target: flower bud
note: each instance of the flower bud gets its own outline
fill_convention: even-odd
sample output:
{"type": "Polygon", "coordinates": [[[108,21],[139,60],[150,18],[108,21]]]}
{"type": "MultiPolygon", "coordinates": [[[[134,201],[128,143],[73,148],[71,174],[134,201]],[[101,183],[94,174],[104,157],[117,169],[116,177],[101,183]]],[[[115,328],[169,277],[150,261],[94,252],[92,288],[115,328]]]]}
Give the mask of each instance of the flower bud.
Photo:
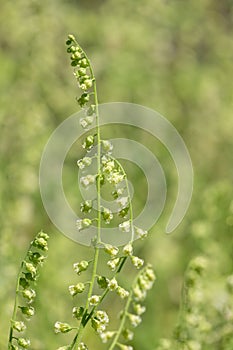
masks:
{"type": "Polygon", "coordinates": [[[79,293],[82,293],[84,291],[85,287],[84,283],[81,282],[76,285],[73,285],[69,286],[69,291],[72,296],[74,296],[79,293]]]}
{"type": "Polygon", "coordinates": [[[25,331],[26,330],[26,326],[24,322],[22,321],[16,321],[13,323],[13,327],[16,331],[21,332],[25,331]]]}
{"type": "Polygon", "coordinates": [[[30,317],[34,316],[35,312],[35,309],[31,306],[29,307],[18,307],[20,308],[22,312],[25,316],[30,318],[30,317]]]}
{"type": "Polygon", "coordinates": [[[86,200],[86,201],[81,203],[80,208],[81,212],[88,213],[91,211],[93,203],[92,204],[92,200],[86,200]]]}
{"type": "Polygon", "coordinates": [[[76,222],[76,226],[79,231],[83,230],[83,229],[87,228],[92,224],[92,220],[88,218],[84,218],[86,219],[78,219],[76,222]]]}
{"type": "Polygon", "coordinates": [[[27,299],[29,303],[33,302],[33,301],[36,296],[36,292],[32,289],[26,289],[22,291],[22,296],[26,299],[27,299]]]}
{"type": "Polygon", "coordinates": [[[113,219],[113,215],[111,211],[107,208],[102,208],[101,214],[103,219],[107,225],[108,224],[109,224],[112,219],[113,219]]]}
{"type": "Polygon", "coordinates": [[[123,288],[119,286],[117,288],[117,293],[120,297],[122,299],[127,298],[129,296],[129,292],[123,288]]]}
{"type": "Polygon", "coordinates": [[[94,136],[90,135],[88,136],[87,136],[82,145],[83,148],[87,150],[89,150],[93,147],[94,143],[94,136]]]}
{"type": "Polygon", "coordinates": [[[123,232],[129,232],[131,227],[131,224],[129,220],[124,222],[120,224],[119,225],[119,229],[123,232]]]}
{"type": "Polygon", "coordinates": [[[57,321],[54,326],[54,332],[57,333],[66,333],[72,330],[72,328],[69,324],[65,323],[64,323],[57,321]]]}
{"type": "Polygon", "coordinates": [[[86,271],[89,265],[88,261],[82,260],[84,261],[77,262],[79,263],[74,263],[73,266],[75,272],[76,272],[79,276],[81,272],[86,271]]]}
{"type": "Polygon", "coordinates": [[[141,322],[142,320],[140,316],[138,315],[130,314],[126,315],[128,316],[130,322],[133,327],[137,327],[141,322]]]}
{"type": "Polygon", "coordinates": [[[113,271],[115,271],[115,270],[118,265],[120,261],[120,258],[117,258],[110,260],[107,262],[107,266],[113,271]]]}
{"type": "Polygon", "coordinates": [[[134,266],[138,269],[139,269],[143,266],[144,262],[144,260],[139,258],[136,256],[131,256],[131,260],[134,266]]]}
{"type": "Polygon", "coordinates": [[[17,341],[18,345],[22,347],[23,348],[27,349],[31,344],[29,339],[21,338],[20,337],[17,341]]]}
{"type": "Polygon", "coordinates": [[[123,251],[124,254],[129,256],[133,254],[133,248],[131,243],[128,243],[128,244],[124,246],[123,251]]]}
{"type": "Polygon", "coordinates": [[[73,317],[74,317],[79,320],[80,319],[82,318],[84,312],[84,308],[82,307],[74,307],[72,310],[73,317]]]}
{"type": "Polygon", "coordinates": [[[95,306],[100,302],[100,299],[101,297],[97,295],[92,295],[89,299],[89,301],[90,305],[95,306]]]}
{"type": "Polygon", "coordinates": [[[105,244],[104,247],[104,251],[108,254],[109,254],[114,257],[115,256],[118,254],[119,250],[118,248],[109,244],[105,244]]]}
{"type": "Polygon", "coordinates": [[[113,146],[110,141],[106,140],[102,140],[102,147],[105,152],[107,152],[107,153],[112,151],[113,147],[113,146]]]}
{"type": "Polygon", "coordinates": [[[95,182],[96,176],[92,175],[88,175],[84,177],[81,177],[80,179],[80,183],[86,188],[90,185],[91,185],[95,182]]]}
{"type": "Polygon", "coordinates": [[[108,282],[108,287],[110,291],[113,291],[117,289],[118,285],[118,283],[116,279],[114,278],[112,279],[108,282]]]}

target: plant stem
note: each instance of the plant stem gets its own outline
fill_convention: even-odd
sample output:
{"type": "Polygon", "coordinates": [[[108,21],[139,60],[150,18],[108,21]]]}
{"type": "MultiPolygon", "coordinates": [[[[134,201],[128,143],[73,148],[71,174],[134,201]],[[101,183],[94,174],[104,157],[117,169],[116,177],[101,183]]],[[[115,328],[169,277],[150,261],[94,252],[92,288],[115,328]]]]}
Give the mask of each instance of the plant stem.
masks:
{"type": "MultiPolygon", "coordinates": [[[[99,244],[101,240],[101,182],[100,184],[101,178],[101,139],[100,130],[99,115],[98,102],[96,82],[92,67],[91,66],[90,61],[83,50],[83,53],[88,62],[92,80],[93,80],[94,95],[94,99],[96,118],[96,124],[97,146],[97,213],[98,211],[97,220],[97,238],[94,249],[94,254],[92,274],[88,292],[87,297],[84,313],[78,330],[71,344],[71,350],[75,349],[80,344],[85,326],[89,319],[90,318],[88,313],[89,305],[89,299],[93,292],[97,271],[99,255],[99,244]]],[[[79,46],[77,42],[75,43],[79,46]]]]}

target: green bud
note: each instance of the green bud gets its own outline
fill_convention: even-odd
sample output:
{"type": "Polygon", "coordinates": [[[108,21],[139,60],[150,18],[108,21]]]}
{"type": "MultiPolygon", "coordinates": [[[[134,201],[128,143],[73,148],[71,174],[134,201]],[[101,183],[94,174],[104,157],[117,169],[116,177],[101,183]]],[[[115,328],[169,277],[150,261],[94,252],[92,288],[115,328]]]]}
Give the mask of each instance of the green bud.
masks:
{"type": "Polygon", "coordinates": [[[73,315],[73,317],[77,319],[81,319],[83,315],[84,311],[84,308],[82,307],[74,307],[72,311],[73,315]]]}
{"type": "Polygon", "coordinates": [[[72,296],[76,296],[75,295],[83,292],[85,288],[85,287],[84,283],[81,282],[76,285],[73,285],[69,286],[69,291],[72,296]]]}
{"type": "Polygon", "coordinates": [[[13,327],[16,331],[21,332],[25,331],[26,330],[26,326],[24,322],[20,321],[16,321],[13,323],[13,327]]]}
{"type": "Polygon", "coordinates": [[[89,66],[88,62],[86,58],[84,58],[80,61],[79,65],[80,63],[80,67],[85,68],[87,68],[89,66]]]}
{"type": "Polygon", "coordinates": [[[23,287],[25,289],[29,287],[29,283],[25,278],[21,277],[20,278],[19,283],[21,287],[23,287]]]}
{"type": "Polygon", "coordinates": [[[102,276],[98,276],[97,279],[97,283],[101,289],[106,289],[108,286],[108,279],[106,277],[102,276]]]}
{"type": "Polygon", "coordinates": [[[54,332],[57,333],[66,333],[72,330],[72,328],[69,324],[65,323],[64,323],[57,321],[54,326],[54,332]]]}
{"type": "Polygon", "coordinates": [[[92,135],[90,135],[86,137],[82,145],[83,148],[89,150],[93,147],[94,143],[94,136],[92,135]]]}
{"type": "Polygon", "coordinates": [[[92,200],[86,200],[86,201],[81,203],[80,208],[81,212],[88,213],[91,211],[93,203],[92,204],[92,200]]]}
{"type": "Polygon", "coordinates": [[[35,310],[32,306],[28,307],[21,307],[20,305],[19,309],[20,308],[22,312],[25,316],[30,318],[30,317],[34,316],[35,312],[35,310]]]}
{"type": "Polygon", "coordinates": [[[68,36],[68,40],[75,41],[75,39],[74,35],[70,34],[68,36]]]}
{"type": "Polygon", "coordinates": [[[21,346],[21,347],[26,349],[27,348],[31,345],[30,340],[28,339],[23,338],[19,338],[17,341],[19,346],[21,346]]]}
{"type": "Polygon", "coordinates": [[[84,261],[77,262],[79,263],[74,263],[73,266],[75,272],[76,272],[79,276],[81,272],[86,271],[89,265],[88,261],[82,260],[84,261]]]}

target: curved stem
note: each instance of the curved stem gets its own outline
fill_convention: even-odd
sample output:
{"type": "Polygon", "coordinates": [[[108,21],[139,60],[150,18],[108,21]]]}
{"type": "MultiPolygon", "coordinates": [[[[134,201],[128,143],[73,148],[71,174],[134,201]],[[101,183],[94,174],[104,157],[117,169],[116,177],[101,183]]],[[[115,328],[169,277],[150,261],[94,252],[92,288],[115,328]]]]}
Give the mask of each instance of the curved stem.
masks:
{"type": "MultiPolygon", "coordinates": [[[[83,332],[86,324],[88,322],[90,313],[88,315],[89,303],[89,299],[93,292],[97,271],[99,255],[99,251],[100,249],[98,244],[101,240],[101,185],[100,181],[101,169],[101,139],[100,132],[99,115],[98,102],[96,82],[92,67],[88,58],[85,52],[83,50],[83,54],[86,59],[87,60],[91,75],[91,79],[93,80],[93,90],[96,118],[96,125],[97,147],[97,209],[98,213],[97,222],[97,238],[94,249],[95,250],[94,254],[92,274],[88,292],[87,297],[84,313],[79,327],[77,332],[71,344],[70,350],[76,349],[81,341],[83,332]]],[[[77,46],[80,45],[76,42],[77,46]]]]}

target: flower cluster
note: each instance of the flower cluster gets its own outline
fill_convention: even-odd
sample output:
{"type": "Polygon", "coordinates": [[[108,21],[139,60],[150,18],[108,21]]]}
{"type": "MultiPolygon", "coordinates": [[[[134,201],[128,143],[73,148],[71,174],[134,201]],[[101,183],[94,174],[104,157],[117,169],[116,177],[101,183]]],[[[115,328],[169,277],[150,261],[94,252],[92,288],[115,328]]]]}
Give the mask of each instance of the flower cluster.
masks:
{"type": "Polygon", "coordinates": [[[29,249],[23,262],[22,263],[17,285],[15,304],[14,312],[12,317],[10,334],[9,341],[9,345],[12,350],[25,349],[29,348],[31,344],[30,340],[25,338],[21,336],[19,337],[14,334],[15,330],[18,333],[23,333],[27,327],[25,322],[30,320],[33,315],[35,314],[35,310],[32,304],[36,296],[36,292],[34,288],[36,282],[38,278],[39,269],[43,264],[46,258],[44,254],[48,249],[48,242],[49,236],[43,232],[39,232],[31,243],[29,249]],[[20,301],[23,305],[18,305],[20,301]]]}
{"type": "Polygon", "coordinates": [[[141,316],[145,309],[141,303],[144,299],[148,290],[152,287],[155,277],[151,266],[143,267],[145,261],[136,255],[133,248],[133,241],[137,238],[144,238],[148,235],[146,231],[134,226],[133,211],[127,176],[124,169],[117,159],[113,157],[113,145],[109,140],[101,139],[100,130],[98,104],[95,79],[90,62],[85,53],[79,45],[73,35],[69,35],[66,43],[68,47],[67,50],[70,55],[71,62],[78,85],[82,91],[81,95],[77,100],[85,115],[80,120],[80,124],[85,130],[91,128],[95,119],[95,132],[86,134],[81,146],[90,156],[85,156],[77,161],[80,173],[80,185],[88,192],[91,186],[96,186],[97,191],[96,198],[85,199],[80,205],[80,210],[83,216],[76,221],[77,230],[85,233],[92,224],[97,224],[95,236],[92,240],[92,247],[94,251],[93,260],[89,261],[83,260],[76,262],[73,266],[75,273],[83,278],[86,270],[91,271],[91,278],[88,282],[77,281],[69,286],[69,294],[75,299],[79,300],[79,294],[86,294],[85,306],[78,305],[73,307],[72,312],[73,317],[78,324],[74,327],[66,323],[56,321],[54,329],[56,333],[66,333],[76,329],[76,333],[70,346],[64,347],[64,349],[75,348],[82,350],[87,349],[87,345],[82,342],[82,333],[88,322],[104,343],[111,340],[111,349],[117,347],[123,350],[133,350],[132,346],[123,344],[123,340],[119,343],[119,337],[123,337],[124,342],[132,341],[134,332],[129,328],[138,326],[141,321],[141,316]],[[106,331],[109,322],[109,317],[106,311],[102,309],[102,302],[108,294],[116,294],[124,305],[118,331],[106,331]],[[127,237],[130,236],[129,242],[124,247],[120,248],[102,241],[101,232],[103,224],[109,225],[116,220],[120,232],[127,237]],[[118,276],[127,260],[138,271],[137,277],[129,289],[122,286],[118,276]],[[102,192],[105,188],[109,190],[116,204],[116,213],[104,205],[101,196],[102,192]],[[101,256],[100,249],[104,251],[103,255],[108,256],[106,264],[109,269],[105,275],[101,275],[99,260],[101,256]],[[97,217],[94,217],[94,208],[97,212],[97,217]]]}

